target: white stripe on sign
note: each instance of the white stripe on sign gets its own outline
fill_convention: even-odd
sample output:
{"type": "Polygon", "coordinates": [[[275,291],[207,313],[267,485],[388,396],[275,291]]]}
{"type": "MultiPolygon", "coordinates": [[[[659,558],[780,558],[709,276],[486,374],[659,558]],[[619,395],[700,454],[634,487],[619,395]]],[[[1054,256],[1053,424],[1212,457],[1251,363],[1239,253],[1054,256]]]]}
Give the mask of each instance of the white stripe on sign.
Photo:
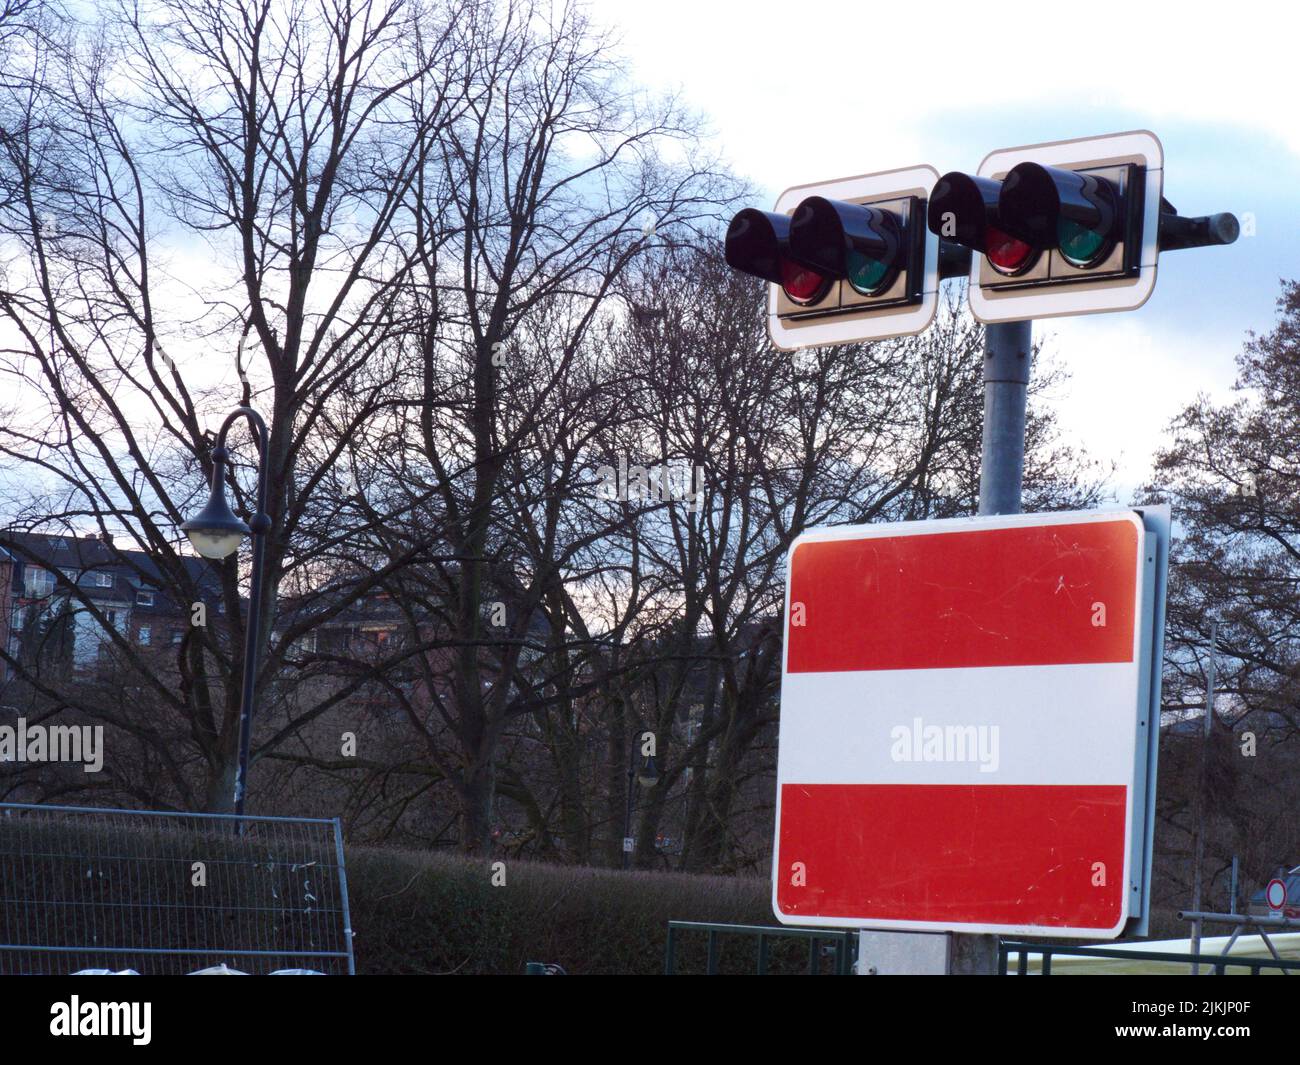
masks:
{"type": "Polygon", "coordinates": [[[1137,684],[1135,663],[1097,664],[785,674],[783,684],[780,735],[779,783],[832,784],[868,781],[881,784],[1131,784],[1137,684]]]}

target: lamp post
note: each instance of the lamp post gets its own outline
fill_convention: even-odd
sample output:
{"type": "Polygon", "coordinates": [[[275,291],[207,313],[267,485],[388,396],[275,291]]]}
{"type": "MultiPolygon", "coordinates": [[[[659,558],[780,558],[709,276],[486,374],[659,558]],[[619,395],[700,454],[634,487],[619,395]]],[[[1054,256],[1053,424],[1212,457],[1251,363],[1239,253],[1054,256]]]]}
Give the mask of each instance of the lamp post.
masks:
{"type": "Polygon", "coordinates": [[[638,770],[636,763],[636,747],[634,743],[629,759],[623,850],[623,869],[629,869],[631,859],[631,841],[634,789],[634,784],[639,783],[648,790],[659,782],[660,774],[653,755],[645,756],[638,770]]]}
{"type": "Polygon", "coordinates": [[[246,784],[258,662],[266,535],[273,524],[266,512],[268,430],[261,416],[251,408],[241,406],[227,416],[218,433],[212,453],[213,469],[210,499],[200,512],[181,526],[198,553],[210,559],[223,559],[235,552],[247,535],[253,536],[252,572],[243,662],[238,765],[234,793],[234,808],[237,815],[244,813],[246,784]],[[224,443],[231,424],[242,417],[248,420],[257,441],[259,454],[256,511],[248,524],[234,514],[225,497],[225,473],[230,454],[224,443]]]}

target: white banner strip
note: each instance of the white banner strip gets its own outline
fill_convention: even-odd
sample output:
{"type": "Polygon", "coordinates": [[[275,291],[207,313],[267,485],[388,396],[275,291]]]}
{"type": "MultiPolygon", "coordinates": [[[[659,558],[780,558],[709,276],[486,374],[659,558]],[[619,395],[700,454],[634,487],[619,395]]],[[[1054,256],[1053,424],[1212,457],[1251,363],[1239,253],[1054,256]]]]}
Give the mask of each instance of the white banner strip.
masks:
{"type": "Polygon", "coordinates": [[[1135,663],[788,674],[783,678],[778,783],[833,784],[1131,784],[1139,686],[1135,663]]]}

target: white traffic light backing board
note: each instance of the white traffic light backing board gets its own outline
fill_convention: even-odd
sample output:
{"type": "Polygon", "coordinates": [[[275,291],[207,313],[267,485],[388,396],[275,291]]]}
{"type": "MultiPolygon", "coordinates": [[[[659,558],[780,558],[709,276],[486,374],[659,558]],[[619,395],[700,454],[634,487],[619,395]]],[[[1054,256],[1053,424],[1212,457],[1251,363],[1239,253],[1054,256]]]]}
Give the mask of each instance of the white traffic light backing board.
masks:
{"type": "Polygon", "coordinates": [[[909,225],[919,225],[924,232],[920,303],[875,309],[866,304],[859,309],[799,317],[782,316],[781,309],[789,309],[777,285],[768,285],[768,332],[775,346],[787,351],[806,347],[863,342],[919,333],[929,327],[936,313],[938,294],[938,238],[925,227],[926,203],[939,174],[932,166],[921,166],[792,187],[780,194],[773,211],[791,215],[800,202],[811,195],[853,203],[876,203],[914,196],[920,201],[916,217],[909,220],[909,225]]]}
{"type": "Polygon", "coordinates": [[[1142,306],[1154,290],[1157,267],[1159,218],[1163,172],[1163,147],[1154,133],[1145,130],[1004,149],[990,153],[979,166],[977,176],[1002,180],[1015,165],[1026,161],[1063,169],[1094,169],[1133,163],[1144,171],[1141,247],[1138,276],[1079,281],[1071,284],[999,291],[981,285],[981,270],[986,269],[984,255],[972,255],[969,296],[972,313],[982,322],[990,323],[1130,310],[1142,306]]]}

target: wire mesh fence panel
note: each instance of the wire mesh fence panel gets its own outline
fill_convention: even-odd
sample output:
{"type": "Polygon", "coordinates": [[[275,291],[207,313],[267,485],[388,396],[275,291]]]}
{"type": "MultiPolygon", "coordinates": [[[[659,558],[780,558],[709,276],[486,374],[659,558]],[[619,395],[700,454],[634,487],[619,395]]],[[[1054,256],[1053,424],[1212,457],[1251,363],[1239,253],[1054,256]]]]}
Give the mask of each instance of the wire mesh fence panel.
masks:
{"type": "Polygon", "coordinates": [[[134,970],[141,973],[188,973],[222,964],[242,972],[261,973],[301,968],[334,975],[354,971],[340,827],[334,820],[137,811],[0,803],[0,973],[70,973],[85,969],[134,970]]]}

